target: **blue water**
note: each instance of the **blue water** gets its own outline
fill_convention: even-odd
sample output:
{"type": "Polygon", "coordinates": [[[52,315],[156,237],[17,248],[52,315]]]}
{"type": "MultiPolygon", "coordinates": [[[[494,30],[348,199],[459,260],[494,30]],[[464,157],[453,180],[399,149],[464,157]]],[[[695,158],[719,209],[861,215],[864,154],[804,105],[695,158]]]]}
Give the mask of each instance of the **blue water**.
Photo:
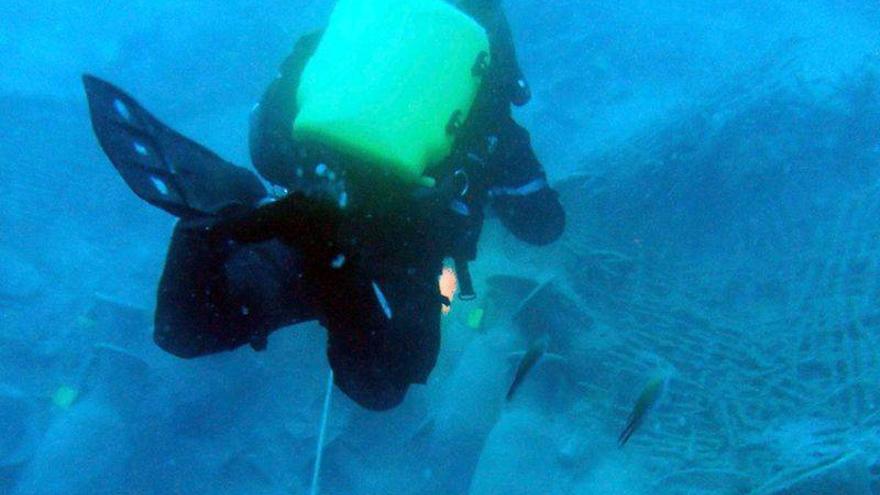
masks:
{"type": "MultiPolygon", "coordinates": [[[[510,1],[506,3],[523,68],[533,88],[534,100],[515,115],[531,131],[533,143],[570,216],[566,238],[547,248],[524,247],[490,219],[473,270],[481,299],[456,303],[444,322],[442,355],[428,385],[413,389],[404,405],[387,414],[363,411],[337,391],[331,397],[319,485],[324,494],[861,494],[880,493],[880,262],[880,8],[872,1],[510,1]],[[527,347],[509,319],[517,304],[492,301],[487,278],[503,273],[550,283],[554,290],[550,349],[556,356],[537,367],[512,403],[502,400],[517,362],[510,355],[527,347]],[[660,373],[668,378],[667,390],[623,449],[615,442],[644,385],[660,373]],[[477,308],[494,309],[479,332],[468,326],[467,318],[477,308]]],[[[299,35],[324,25],[332,2],[166,1],[88,2],[0,1],[0,403],[0,494],[298,494],[310,491],[327,374],[324,331],[312,323],[274,334],[262,354],[246,349],[186,362],[164,354],[151,342],[151,315],[173,218],[135,198],[105,158],[92,135],[79,75],[91,72],[124,87],[166,122],[236,163],[247,165],[247,115],[299,35]]]]}

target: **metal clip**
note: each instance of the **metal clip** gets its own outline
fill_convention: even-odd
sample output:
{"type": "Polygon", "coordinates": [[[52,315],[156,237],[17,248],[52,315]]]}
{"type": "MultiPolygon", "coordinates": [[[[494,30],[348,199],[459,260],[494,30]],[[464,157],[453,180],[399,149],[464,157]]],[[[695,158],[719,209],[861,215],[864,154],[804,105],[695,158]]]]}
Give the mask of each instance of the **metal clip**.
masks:
{"type": "Polygon", "coordinates": [[[452,135],[456,135],[461,128],[462,124],[462,112],[459,110],[455,110],[451,116],[447,124],[445,129],[447,134],[452,135]]]}
{"type": "Polygon", "coordinates": [[[454,186],[458,192],[459,197],[465,197],[469,191],[470,184],[469,183],[469,176],[464,169],[457,169],[453,174],[453,182],[454,186]]]}
{"type": "Polygon", "coordinates": [[[485,76],[488,71],[488,52],[482,51],[478,54],[472,69],[472,76],[481,78],[485,76]]]}

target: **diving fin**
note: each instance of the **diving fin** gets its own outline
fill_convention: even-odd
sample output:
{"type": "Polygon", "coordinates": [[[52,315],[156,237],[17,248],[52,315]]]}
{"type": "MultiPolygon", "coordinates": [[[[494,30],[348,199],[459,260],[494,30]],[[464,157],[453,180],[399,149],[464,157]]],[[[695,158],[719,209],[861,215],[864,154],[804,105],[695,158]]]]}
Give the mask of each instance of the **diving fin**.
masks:
{"type": "Polygon", "coordinates": [[[266,198],[267,192],[257,174],[227,162],[211,151],[171,129],[159,121],[130,96],[111,84],[91,75],[83,75],[83,81],[88,101],[93,129],[103,150],[132,191],[147,202],[177,216],[186,217],[213,215],[230,208],[253,208],[266,198]]]}

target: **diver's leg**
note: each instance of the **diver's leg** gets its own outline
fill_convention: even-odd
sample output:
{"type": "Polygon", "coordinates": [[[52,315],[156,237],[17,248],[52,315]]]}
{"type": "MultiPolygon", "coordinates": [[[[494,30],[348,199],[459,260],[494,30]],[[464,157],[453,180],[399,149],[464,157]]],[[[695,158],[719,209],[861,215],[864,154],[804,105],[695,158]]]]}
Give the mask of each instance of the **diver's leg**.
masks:
{"type": "Polygon", "coordinates": [[[386,410],[394,407],[402,401],[409,386],[415,383],[425,383],[436,362],[440,344],[440,323],[441,303],[436,269],[428,268],[421,270],[406,270],[373,278],[354,270],[334,279],[323,293],[324,324],[329,331],[328,357],[335,374],[335,383],[347,395],[362,406],[374,410],[386,410]]]}
{"type": "Polygon", "coordinates": [[[182,221],[175,228],[158,291],[154,339],[161,348],[177,356],[187,358],[234,349],[247,343],[259,350],[264,348],[267,335],[280,327],[315,318],[314,305],[307,292],[301,271],[302,264],[296,252],[278,241],[244,245],[215,237],[202,228],[194,227],[182,221]]]}

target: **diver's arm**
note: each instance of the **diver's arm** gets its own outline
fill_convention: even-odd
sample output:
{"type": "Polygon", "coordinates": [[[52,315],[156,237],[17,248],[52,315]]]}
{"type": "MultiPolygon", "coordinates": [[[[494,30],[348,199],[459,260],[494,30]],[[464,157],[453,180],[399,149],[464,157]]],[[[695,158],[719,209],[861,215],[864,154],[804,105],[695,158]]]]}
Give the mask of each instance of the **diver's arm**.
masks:
{"type": "Polygon", "coordinates": [[[511,30],[504,12],[499,8],[496,15],[493,30],[493,46],[495,50],[494,57],[499,60],[503,90],[512,104],[518,106],[523,106],[531,100],[531,90],[518,62],[511,30]]]}
{"type": "Polygon", "coordinates": [[[563,233],[565,226],[565,213],[555,191],[549,187],[545,173],[531,146],[529,133],[508,117],[499,134],[497,148],[492,157],[493,167],[496,171],[495,181],[489,189],[493,208],[504,225],[520,239],[535,245],[546,245],[558,239],[563,233]]]}
{"type": "Polygon", "coordinates": [[[517,106],[524,106],[531,98],[531,91],[518,63],[513,37],[509,23],[499,1],[495,0],[462,0],[457,3],[460,9],[474,18],[482,26],[487,30],[492,48],[492,57],[493,63],[490,71],[489,78],[494,80],[499,90],[504,96],[506,101],[517,106]]]}
{"type": "Polygon", "coordinates": [[[277,77],[269,86],[251,114],[249,141],[250,154],[253,165],[266,180],[282,187],[289,187],[296,180],[294,163],[296,150],[292,137],[292,125],[298,110],[296,104],[296,93],[299,86],[299,80],[306,63],[314,52],[320,39],[321,31],[300,37],[296,43],[292,52],[282,64],[277,77]]]}

